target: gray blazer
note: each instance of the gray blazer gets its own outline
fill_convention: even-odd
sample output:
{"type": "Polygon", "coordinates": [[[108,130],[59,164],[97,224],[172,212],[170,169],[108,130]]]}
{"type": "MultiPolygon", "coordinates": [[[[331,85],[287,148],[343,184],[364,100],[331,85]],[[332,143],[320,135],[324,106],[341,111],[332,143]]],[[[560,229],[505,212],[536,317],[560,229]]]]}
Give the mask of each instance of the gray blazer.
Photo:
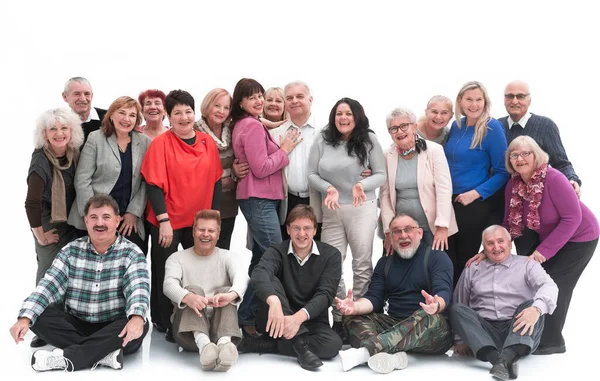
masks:
{"type": "MultiPolygon", "coordinates": [[[[71,209],[68,219],[69,224],[81,230],[86,230],[83,219],[85,203],[94,195],[101,193],[109,194],[118,180],[121,170],[121,161],[115,133],[107,138],[102,131],[98,130],[90,134],[81,153],[75,176],[76,199],[71,209]]],[[[146,152],[151,141],[149,137],[141,133],[133,132],[131,142],[133,171],[132,176],[132,190],[131,199],[126,212],[138,216],[137,227],[138,234],[144,239],[144,213],[147,198],[146,191],[146,185],[141,174],[141,167],[146,152]]]]}

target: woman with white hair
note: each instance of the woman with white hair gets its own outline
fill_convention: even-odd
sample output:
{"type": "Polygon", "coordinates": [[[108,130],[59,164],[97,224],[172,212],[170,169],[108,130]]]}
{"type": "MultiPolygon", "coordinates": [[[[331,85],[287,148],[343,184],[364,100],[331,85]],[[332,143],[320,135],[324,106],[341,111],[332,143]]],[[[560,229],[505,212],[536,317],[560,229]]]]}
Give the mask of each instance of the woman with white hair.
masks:
{"type": "MultiPolygon", "coordinates": [[[[77,238],[75,228],[67,224],[67,218],[75,198],[74,177],[79,154],[79,148],[83,143],[84,136],[79,116],[69,109],[65,108],[46,110],[38,119],[34,135],[34,148],[27,178],[28,187],[25,203],[26,214],[34,237],[37,265],[36,284],[40,281],[58,253],[66,244],[77,238]]],[[[34,336],[31,347],[39,347],[47,344],[42,340],[34,336]]]]}
{"type": "Polygon", "coordinates": [[[448,97],[441,95],[434,95],[428,102],[425,111],[425,115],[418,120],[417,127],[417,131],[418,135],[426,140],[435,142],[442,145],[446,143],[450,129],[448,126],[453,114],[453,103],[448,97]]]}

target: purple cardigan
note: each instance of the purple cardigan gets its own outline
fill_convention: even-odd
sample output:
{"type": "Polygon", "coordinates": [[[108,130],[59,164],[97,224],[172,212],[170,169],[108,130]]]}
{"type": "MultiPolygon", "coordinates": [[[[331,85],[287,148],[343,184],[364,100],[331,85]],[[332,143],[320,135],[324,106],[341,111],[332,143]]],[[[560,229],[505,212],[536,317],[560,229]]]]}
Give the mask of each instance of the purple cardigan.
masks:
{"type": "Polygon", "coordinates": [[[238,121],[233,128],[232,139],[235,156],[241,162],[247,162],[250,168],[248,175],[238,182],[236,195],[238,200],[246,199],[253,197],[276,200],[283,200],[283,182],[281,169],[289,164],[288,154],[276,144],[266,129],[258,119],[248,116],[238,121]]]}
{"type": "MultiPolygon", "coordinates": [[[[540,219],[540,227],[538,231],[541,242],[537,249],[546,259],[550,259],[568,242],[587,242],[598,238],[600,234],[599,224],[592,212],[578,199],[568,179],[558,170],[548,167],[539,211],[540,219]]],[[[507,184],[505,192],[506,201],[504,226],[508,227],[509,206],[513,187],[512,177],[507,184]]],[[[523,217],[528,215],[529,202],[524,200],[523,217]]]]}

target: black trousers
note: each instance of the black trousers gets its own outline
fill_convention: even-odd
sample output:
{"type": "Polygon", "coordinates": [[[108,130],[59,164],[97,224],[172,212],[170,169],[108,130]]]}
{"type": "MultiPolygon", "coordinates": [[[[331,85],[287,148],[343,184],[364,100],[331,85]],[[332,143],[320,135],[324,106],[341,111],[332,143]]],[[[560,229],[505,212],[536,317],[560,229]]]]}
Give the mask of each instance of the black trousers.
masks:
{"type": "Polygon", "coordinates": [[[150,301],[152,322],[160,324],[167,328],[171,328],[171,323],[170,318],[173,311],[173,305],[169,298],[164,295],[163,290],[163,285],[165,274],[165,264],[170,255],[178,250],[179,243],[185,249],[192,247],[193,243],[192,227],[181,228],[173,231],[173,239],[171,245],[166,248],[162,247],[158,242],[159,236],[159,228],[152,224],[151,229],[151,296],[150,301]]]}
{"type": "Polygon", "coordinates": [[[523,355],[528,355],[538,347],[544,326],[544,316],[540,317],[535,325],[531,336],[527,335],[521,336],[521,330],[517,332],[513,332],[513,327],[517,315],[523,310],[533,304],[532,299],[519,305],[515,311],[511,320],[497,321],[487,320],[483,318],[475,311],[471,308],[465,305],[457,303],[453,304],[450,309],[450,316],[453,329],[464,341],[472,351],[476,358],[482,361],[489,361],[485,358],[488,348],[494,348],[500,354],[504,348],[520,344],[525,345],[529,350],[523,355]]]}
{"type": "Polygon", "coordinates": [[[219,239],[216,246],[222,249],[229,250],[233,231],[235,224],[236,216],[232,216],[234,217],[226,218],[221,220],[221,227],[219,239]]]}
{"type": "Polygon", "coordinates": [[[558,286],[559,291],[556,310],[550,315],[546,316],[545,324],[545,328],[541,339],[540,346],[563,346],[565,343],[562,333],[574,289],[582,273],[593,255],[598,243],[598,239],[586,242],[568,242],[551,258],[542,264],[542,266],[558,286]]]}
{"type": "MultiPolygon", "coordinates": [[[[81,320],[74,316],[65,312],[54,306],[50,306],[40,315],[31,329],[36,335],[51,345],[63,349],[65,358],[69,359],[73,365],[73,370],[89,369],[108,354],[122,347],[123,339],[118,336],[128,322],[126,318],[119,319],[114,321],[101,323],[91,323],[81,320]]],[[[149,329],[149,324],[145,322],[143,334],[137,339],[130,341],[123,349],[123,354],[130,354],[135,352],[141,347],[143,340],[149,329]]]]}
{"type": "MultiPolygon", "coordinates": [[[[489,226],[491,211],[492,213],[493,204],[491,199],[485,200],[476,200],[466,206],[453,201],[453,206],[455,212],[458,228],[458,232],[448,238],[449,247],[447,253],[452,261],[454,268],[454,285],[455,287],[467,261],[480,251],[481,241],[483,230],[489,226]]],[[[457,195],[453,195],[452,198],[454,200],[457,195]]]]}
{"type": "MultiPolygon", "coordinates": [[[[308,197],[304,198],[288,193],[288,204],[286,216],[289,215],[290,211],[297,205],[310,205],[310,198],[308,197]]],[[[317,223],[317,230],[313,240],[320,241],[321,239],[322,223],[317,223]]],[[[290,238],[289,234],[287,233],[287,229],[286,224],[281,225],[282,240],[286,240],[290,238]]]]}
{"type": "MultiPolygon", "coordinates": [[[[295,337],[290,340],[283,338],[277,339],[277,344],[278,352],[284,355],[296,357],[296,354],[292,347],[295,339],[302,337],[307,343],[311,350],[321,359],[330,359],[336,356],[342,347],[342,340],[338,334],[330,327],[328,321],[314,320],[307,320],[301,325],[295,337]]],[[[295,313],[291,308],[283,287],[279,279],[275,277],[272,281],[276,294],[280,300],[283,312],[285,316],[289,316],[295,313]]],[[[268,319],[269,306],[261,300],[259,312],[256,318],[256,327],[258,332],[265,332],[268,319]]]]}

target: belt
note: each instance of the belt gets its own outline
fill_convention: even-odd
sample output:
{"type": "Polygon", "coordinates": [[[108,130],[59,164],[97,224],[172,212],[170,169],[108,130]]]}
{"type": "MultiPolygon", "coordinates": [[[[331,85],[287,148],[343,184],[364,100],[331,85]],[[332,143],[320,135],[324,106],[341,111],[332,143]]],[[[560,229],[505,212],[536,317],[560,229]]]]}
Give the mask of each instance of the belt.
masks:
{"type": "Polygon", "coordinates": [[[297,197],[302,198],[309,198],[309,192],[299,192],[293,191],[288,189],[288,193],[297,197]]]}

